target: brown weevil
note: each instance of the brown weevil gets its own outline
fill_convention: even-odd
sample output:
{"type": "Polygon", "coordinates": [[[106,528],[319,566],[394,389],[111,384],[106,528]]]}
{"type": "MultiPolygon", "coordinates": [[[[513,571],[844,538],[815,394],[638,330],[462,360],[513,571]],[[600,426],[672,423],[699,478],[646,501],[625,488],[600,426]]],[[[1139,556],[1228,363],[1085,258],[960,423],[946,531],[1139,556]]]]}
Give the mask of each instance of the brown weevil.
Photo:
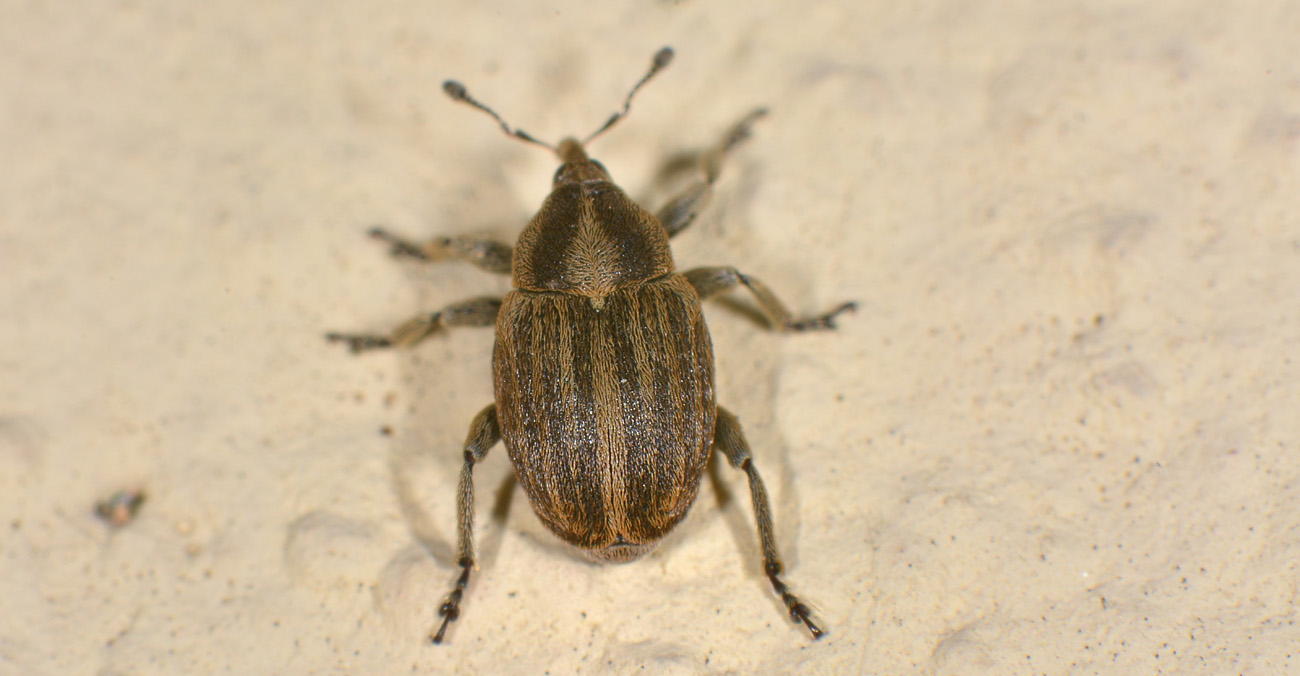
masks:
{"type": "Polygon", "coordinates": [[[670,62],[674,52],[667,46],[656,53],[649,71],[634,85],[620,110],[583,141],[570,137],[553,146],[509,126],[493,110],[475,100],[459,82],[445,81],[443,89],[452,98],[489,114],[509,136],[553,150],[560,161],[551,192],[513,247],[474,238],[440,238],[421,246],[375,228],[370,234],[389,245],[393,254],[427,260],[456,258],[491,272],[512,274],[514,289],[503,298],[460,302],[403,324],[389,335],[329,334],[327,339],[348,344],[353,351],[411,344],[440,329],[464,326],[496,326],[493,366],[495,400],[471,422],[457,491],[459,576],[439,610],[442,620],[431,641],[439,644],[458,615],[475,561],[473,468],[499,440],[503,440],[519,482],[539,519],[555,534],[599,562],[628,562],[647,554],[683,518],[694,501],[710,452],[715,448],[747,476],[767,578],[792,617],[819,639],[824,633],[806,607],[782,580],[768,497],[737,418],[715,403],[713,352],[700,301],[743,284],[776,329],[787,331],[833,329],[835,316],[855,308],[851,302],[809,319],[797,320],[764,284],[732,267],[710,267],[676,272],[668,240],[687,227],[710,199],[724,156],[747,136],[764,109],[749,114],[701,159],[702,178],[655,215],[635,203],[615,184],[602,164],[588,157],[584,147],[627,115],[635,93],[670,62]]]}

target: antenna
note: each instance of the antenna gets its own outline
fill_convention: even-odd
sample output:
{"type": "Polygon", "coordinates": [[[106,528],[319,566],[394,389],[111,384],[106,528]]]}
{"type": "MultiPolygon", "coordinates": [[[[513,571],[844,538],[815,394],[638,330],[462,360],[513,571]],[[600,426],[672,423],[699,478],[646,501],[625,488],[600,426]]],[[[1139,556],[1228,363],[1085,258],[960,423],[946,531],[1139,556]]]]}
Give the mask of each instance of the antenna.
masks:
{"type": "Polygon", "coordinates": [[[653,58],[651,66],[644,76],[637,82],[627,96],[621,110],[613,114],[602,126],[583,141],[584,146],[609,129],[629,112],[631,103],[637,92],[659,72],[670,64],[674,55],[672,48],[665,46],[656,52],[653,58]]]}
{"type": "MultiPolygon", "coordinates": [[[[456,80],[448,80],[443,83],[443,91],[455,101],[467,104],[491,116],[508,136],[544,147],[558,153],[558,148],[542,141],[520,129],[513,129],[492,109],[470,96],[465,86],[456,80]]],[[[632,100],[639,90],[659,72],[670,64],[674,55],[672,48],[665,46],[656,52],[649,69],[645,74],[633,87],[627,96],[620,111],[616,112],[598,129],[581,143],[585,145],[612,127],[621,119],[629,113],[632,100]]]]}
{"type": "Polygon", "coordinates": [[[497,121],[503,131],[509,136],[556,151],[555,147],[539,140],[520,129],[511,129],[497,113],[487,106],[481,103],[469,95],[465,86],[459,82],[452,80],[448,80],[443,83],[443,90],[451,98],[456,101],[465,103],[489,115],[497,121]]]}

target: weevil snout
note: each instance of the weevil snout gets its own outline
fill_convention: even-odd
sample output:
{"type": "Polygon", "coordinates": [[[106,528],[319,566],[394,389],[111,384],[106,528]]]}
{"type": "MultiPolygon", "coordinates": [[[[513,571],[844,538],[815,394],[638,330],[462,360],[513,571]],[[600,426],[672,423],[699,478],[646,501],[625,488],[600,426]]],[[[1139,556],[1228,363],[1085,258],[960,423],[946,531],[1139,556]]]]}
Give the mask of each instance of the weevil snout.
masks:
{"type": "Polygon", "coordinates": [[[585,183],[601,181],[612,182],[608,172],[600,162],[589,158],[582,144],[576,138],[570,137],[561,141],[557,149],[556,153],[562,164],[556,171],[553,181],[553,187],[557,187],[564,183],[585,183]]]}

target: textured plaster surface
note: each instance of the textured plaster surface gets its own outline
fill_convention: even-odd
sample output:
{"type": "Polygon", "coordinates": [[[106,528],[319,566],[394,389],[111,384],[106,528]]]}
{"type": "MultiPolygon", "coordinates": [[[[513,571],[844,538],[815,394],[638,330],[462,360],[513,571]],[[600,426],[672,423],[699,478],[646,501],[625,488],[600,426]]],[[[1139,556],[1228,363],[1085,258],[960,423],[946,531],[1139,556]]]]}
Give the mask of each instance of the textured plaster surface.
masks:
{"type": "Polygon", "coordinates": [[[1300,4],[1187,2],[657,3],[139,2],[5,2],[0,17],[0,674],[376,674],[1280,674],[1300,671],[1297,569],[1300,547],[1300,213],[1300,4]],[[633,196],[654,208],[682,184],[659,170],[709,143],[757,104],[773,110],[726,166],[713,208],[673,243],[679,267],[734,263],[806,313],[852,298],[861,306],[834,334],[782,336],[764,330],[743,293],[706,308],[719,358],[719,399],[742,419],[770,489],[789,582],[814,605],[831,635],[815,643],[785,619],[762,575],[743,476],[719,466],[687,520],[652,556],[627,566],[594,566],[563,547],[534,518],[499,446],[477,472],[480,566],[447,646],[424,639],[454,575],[455,482],[470,417],[491,400],[489,331],[467,329],[435,337],[409,352],[353,356],[321,339],[326,330],[384,330],[424,309],[508,289],[508,281],[461,266],[396,263],[363,232],[376,223],[416,238],[468,233],[511,240],[545,195],[555,163],[545,152],[505,139],[489,120],[444,98],[440,81],[455,76],[515,125],[549,141],[596,127],[664,43],[678,59],[638,100],[630,118],[590,148],[633,196]],[[128,487],[148,494],[136,520],[114,530],[93,515],[95,501],[128,487]]]}

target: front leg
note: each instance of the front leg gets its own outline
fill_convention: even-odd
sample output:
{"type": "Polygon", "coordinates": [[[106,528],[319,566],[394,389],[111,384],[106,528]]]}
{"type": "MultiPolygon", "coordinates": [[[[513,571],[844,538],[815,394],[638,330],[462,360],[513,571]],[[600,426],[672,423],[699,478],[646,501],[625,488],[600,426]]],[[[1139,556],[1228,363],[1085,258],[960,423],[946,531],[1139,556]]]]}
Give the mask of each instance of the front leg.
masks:
{"type": "Polygon", "coordinates": [[[346,343],[353,353],[392,347],[409,347],[441,328],[462,327],[487,327],[495,324],[502,302],[500,298],[481,298],[453,304],[430,314],[418,316],[402,324],[387,335],[339,333],[334,332],[326,334],[327,341],[346,343]]]}
{"type": "Polygon", "coordinates": [[[767,114],[766,109],[760,108],[752,112],[731,128],[721,141],[701,157],[701,179],[680,195],[661,208],[656,215],[671,238],[692,223],[700,212],[708,205],[712,197],[712,187],[719,177],[723,161],[728,153],[738,144],[750,136],[752,125],[759,119],[767,114]]]}
{"type": "Polygon", "coordinates": [[[688,281],[695,289],[702,300],[721,292],[729,290],[740,284],[747,287],[774,328],[785,331],[830,330],[835,328],[834,320],[839,314],[856,310],[856,304],[852,302],[843,303],[827,313],[797,321],[770,289],[760,281],[744,274],[733,267],[709,267],[690,270],[684,273],[688,281]]]}
{"type": "Polygon", "coordinates": [[[394,235],[377,226],[369,231],[370,236],[390,245],[390,253],[396,257],[409,257],[424,261],[433,262],[450,258],[466,262],[486,271],[501,274],[510,274],[512,263],[512,247],[490,240],[466,237],[438,237],[424,244],[418,244],[394,235]]]}

